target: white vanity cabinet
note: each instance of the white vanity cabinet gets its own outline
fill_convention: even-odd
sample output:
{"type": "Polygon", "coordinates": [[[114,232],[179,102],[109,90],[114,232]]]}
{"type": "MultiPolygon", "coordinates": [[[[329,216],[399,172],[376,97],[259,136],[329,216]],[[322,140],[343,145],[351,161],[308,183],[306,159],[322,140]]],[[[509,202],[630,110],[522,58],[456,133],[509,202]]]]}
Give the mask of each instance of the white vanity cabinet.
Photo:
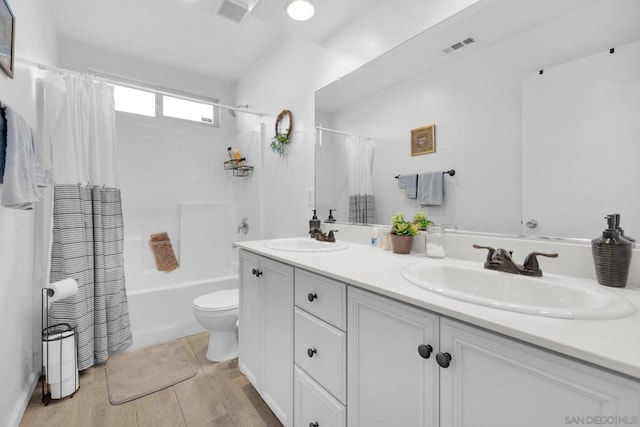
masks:
{"type": "Polygon", "coordinates": [[[640,383],[512,339],[367,292],[349,286],[348,309],[349,348],[348,355],[348,427],[381,427],[393,425],[459,427],[529,427],[597,424],[624,425],[640,423],[640,383]],[[424,358],[429,352],[417,348],[426,344],[433,346],[428,359],[424,358]],[[597,417],[619,417],[618,424],[611,422],[612,418],[597,417]]]}
{"type": "Polygon", "coordinates": [[[439,366],[433,361],[438,347],[438,316],[408,305],[350,287],[348,293],[348,396],[348,427],[402,426],[423,427],[438,426],[439,366]]]}
{"type": "MultiPolygon", "coordinates": [[[[362,288],[312,272],[241,249],[240,254],[240,340],[239,367],[285,426],[312,427],[551,427],[569,425],[640,425],[640,381],[431,311],[362,288]]],[[[569,319],[553,324],[572,332],[569,319]]]]}
{"type": "Polygon", "coordinates": [[[293,293],[294,271],[293,267],[241,250],[240,255],[240,300],[239,367],[284,426],[293,426],[293,293]]]}

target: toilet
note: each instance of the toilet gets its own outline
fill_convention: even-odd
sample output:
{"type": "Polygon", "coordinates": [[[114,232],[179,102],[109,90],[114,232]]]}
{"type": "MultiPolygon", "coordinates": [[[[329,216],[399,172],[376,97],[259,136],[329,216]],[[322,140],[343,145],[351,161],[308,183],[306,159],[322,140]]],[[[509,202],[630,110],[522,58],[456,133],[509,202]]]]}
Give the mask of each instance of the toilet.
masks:
{"type": "Polygon", "coordinates": [[[200,324],[210,332],[210,337],[206,356],[208,360],[215,362],[225,361],[236,358],[238,353],[237,323],[239,314],[239,298],[238,289],[227,289],[225,290],[217,291],[202,295],[194,299],[194,313],[197,320],[200,324]]]}

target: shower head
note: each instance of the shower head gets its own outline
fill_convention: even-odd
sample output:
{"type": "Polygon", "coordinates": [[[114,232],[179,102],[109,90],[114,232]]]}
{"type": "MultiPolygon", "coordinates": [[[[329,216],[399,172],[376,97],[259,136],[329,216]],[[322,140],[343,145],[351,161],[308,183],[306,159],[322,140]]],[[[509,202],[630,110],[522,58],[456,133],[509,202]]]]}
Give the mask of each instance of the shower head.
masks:
{"type": "MultiPolygon", "coordinates": [[[[248,110],[249,107],[248,104],[244,104],[243,106],[242,104],[236,106],[235,109],[241,109],[248,110]]],[[[232,109],[229,109],[227,110],[232,117],[236,117],[236,110],[232,109]]]]}

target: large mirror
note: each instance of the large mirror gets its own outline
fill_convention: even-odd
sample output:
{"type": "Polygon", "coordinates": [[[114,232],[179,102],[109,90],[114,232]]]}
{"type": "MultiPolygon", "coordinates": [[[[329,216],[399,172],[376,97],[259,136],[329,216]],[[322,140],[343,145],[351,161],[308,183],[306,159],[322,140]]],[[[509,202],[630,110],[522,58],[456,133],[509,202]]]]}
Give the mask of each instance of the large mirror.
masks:
{"type": "Polygon", "coordinates": [[[394,213],[401,211],[408,217],[421,210],[437,223],[455,224],[461,229],[485,232],[590,238],[596,237],[604,226],[604,214],[621,213],[623,227],[629,235],[640,235],[640,170],[637,164],[640,154],[640,25],[640,3],[635,0],[480,0],[473,5],[328,86],[316,92],[316,121],[321,128],[316,146],[316,207],[323,220],[329,209],[337,209],[336,220],[348,222],[350,205],[349,177],[359,159],[348,152],[354,144],[373,147],[370,200],[365,200],[373,212],[360,221],[387,224],[394,213]],[[442,204],[422,207],[416,199],[409,199],[395,176],[445,171],[455,169],[455,176],[444,175],[444,198],[442,204]],[[411,130],[435,124],[435,152],[411,156],[411,130]]]}

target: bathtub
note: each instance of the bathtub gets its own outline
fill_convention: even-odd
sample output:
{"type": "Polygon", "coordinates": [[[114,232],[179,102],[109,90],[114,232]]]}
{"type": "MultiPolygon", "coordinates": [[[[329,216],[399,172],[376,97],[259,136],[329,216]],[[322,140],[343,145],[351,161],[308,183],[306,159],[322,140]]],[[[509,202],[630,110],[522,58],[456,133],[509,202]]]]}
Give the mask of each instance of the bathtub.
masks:
{"type": "Polygon", "coordinates": [[[160,288],[154,288],[132,289],[127,291],[130,319],[134,344],[125,351],[128,352],[147,347],[152,345],[171,341],[177,338],[206,331],[196,322],[193,311],[193,299],[201,295],[218,290],[238,288],[239,284],[238,274],[227,275],[167,285],[160,288]]]}

